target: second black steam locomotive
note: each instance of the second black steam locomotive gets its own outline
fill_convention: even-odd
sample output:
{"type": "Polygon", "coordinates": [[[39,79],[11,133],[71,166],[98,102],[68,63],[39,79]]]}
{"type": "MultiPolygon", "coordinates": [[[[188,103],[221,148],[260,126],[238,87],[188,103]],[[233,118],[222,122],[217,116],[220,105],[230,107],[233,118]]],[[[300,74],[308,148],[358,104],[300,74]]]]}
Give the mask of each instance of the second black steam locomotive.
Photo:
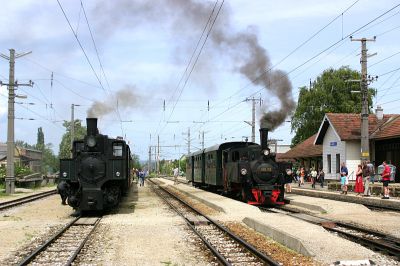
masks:
{"type": "Polygon", "coordinates": [[[73,142],[72,155],[72,159],[60,159],[60,183],[62,188],[59,193],[66,198],[68,204],[75,209],[83,211],[95,211],[111,209],[117,206],[121,200],[121,196],[127,192],[131,183],[131,155],[130,148],[124,140],[110,138],[106,135],[99,134],[97,127],[97,118],[87,118],[87,133],[83,140],[78,140],[73,142]]]}
{"type": "Polygon", "coordinates": [[[224,194],[228,194],[237,196],[242,200],[253,205],[269,205],[284,204],[284,180],[290,165],[286,163],[277,163],[275,159],[275,154],[271,153],[267,143],[268,135],[268,128],[261,128],[260,133],[261,145],[251,142],[228,142],[213,146],[190,154],[188,159],[186,176],[188,181],[191,181],[193,185],[197,186],[206,187],[215,190],[222,190],[224,194]]]}

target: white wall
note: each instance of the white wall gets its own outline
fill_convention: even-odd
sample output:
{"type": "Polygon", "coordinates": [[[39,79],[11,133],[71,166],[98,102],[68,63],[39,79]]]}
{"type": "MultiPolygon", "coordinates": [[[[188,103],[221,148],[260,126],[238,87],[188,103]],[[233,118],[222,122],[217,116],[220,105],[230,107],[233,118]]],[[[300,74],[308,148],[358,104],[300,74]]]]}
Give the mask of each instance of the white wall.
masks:
{"type": "Polygon", "coordinates": [[[350,141],[346,141],[346,163],[349,173],[349,180],[355,180],[356,178],[356,173],[355,175],[358,166],[361,162],[360,158],[361,152],[361,145],[360,140],[354,140],[350,141]],[[350,174],[353,172],[352,176],[350,174]]]}
{"type": "Polygon", "coordinates": [[[341,141],[331,126],[329,126],[325,135],[323,142],[323,166],[325,174],[325,179],[335,180],[339,180],[339,175],[336,171],[336,154],[340,154],[340,163],[345,160],[346,156],[346,143],[341,141]],[[327,158],[329,153],[331,156],[331,171],[329,174],[328,166],[329,166],[327,158]]]}

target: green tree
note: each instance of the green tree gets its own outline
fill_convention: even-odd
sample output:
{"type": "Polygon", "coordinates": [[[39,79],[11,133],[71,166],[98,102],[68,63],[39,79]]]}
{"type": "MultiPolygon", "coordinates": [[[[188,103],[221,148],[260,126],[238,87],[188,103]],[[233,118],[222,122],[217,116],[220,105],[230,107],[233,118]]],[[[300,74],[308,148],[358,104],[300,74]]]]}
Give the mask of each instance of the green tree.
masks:
{"type": "Polygon", "coordinates": [[[44,136],[44,134],[42,128],[43,127],[39,127],[38,130],[37,134],[37,138],[36,149],[42,151],[42,153],[45,147],[44,136]]]}
{"type": "MultiPolygon", "coordinates": [[[[71,153],[71,146],[70,148],[71,142],[71,122],[67,121],[64,121],[63,125],[66,129],[66,134],[65,132],[63,136],[59,148],[59,158],[69,158],[71,153]]],[[[81,120],[75,120],[74,127],[74,140],[76,140],[83,139],[86,134],[86,127],[81,126],[81,120]]]]}
{"type": "MultiPolygon", "coordinates": [[[[360,91],[360,83],[349,80],[360,80],[361,76],[359,72],[346,67],[342,67],[336,70],[332,69],[325,70],[315,81],[311,89],[302,86],[299,91],[298,105],[297,106],[291,122],[291,131],[296,133],[292,141],[292,147],[308,138],[317,132],[321,123],[325,113],[361,113],[361,97],[360,93],[351,93],[351,91],[360,91]]],[[[374,89],[369,89],[368,95],[369,111],[372,107],[372,98],[374,94],[374,89]]]]}
{"type": "Polygon", "coordinates": [[[28,144],[28,143],[21,140],[16,140],[15,143],[15,147],[19,147],[28,149],[32,149],[36,150],[36,146],[34,145],[28,144]]]}
{"type": "Polygon", "coordinates": [[[140,159],[138,155],[132,153],[131,155],[132,159],[132,167],[136,169],[140,169],[141,168],[140,159]]]}
{"type": "Polygon", "coordinates": [[[54,154],[53,150],[53,146],[51,143],[47,143],[42,152],[42,173],[47,174],[52,174],[58,171],[59,169],[59,161],[58,157],[54,154]]]}

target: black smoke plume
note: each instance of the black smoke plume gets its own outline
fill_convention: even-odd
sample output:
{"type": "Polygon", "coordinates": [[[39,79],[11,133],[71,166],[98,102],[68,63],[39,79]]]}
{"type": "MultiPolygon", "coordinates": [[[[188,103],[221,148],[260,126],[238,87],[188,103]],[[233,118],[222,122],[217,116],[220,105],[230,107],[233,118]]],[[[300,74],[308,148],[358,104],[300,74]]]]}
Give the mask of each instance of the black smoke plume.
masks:
{"type": "Polygon", "coordinates": [[[140,102],[140,96],[135,94],[136,87],[132,85],[127,85],[122,89],[108,96],[106,100],[102,101],[95,101],[92,105],[87,112],[87,117],[92,118],[92,117],[99,118],[109,114],[117,111],[118,106],[118,110],[136,108],[140,102]]]}
{"type": "MultiPolygon", "coordinates": [[[[231,13],[228,1],[225,1],[209,37],[207,48],[217,56],[202,56],[202,62],[207,60],[212,72],[213,58],[228,57],[232,62],[233,70],[242,74],[255,85],[265,87],[268,92],[281,101],[279,109],[264,114],[260,121],[262,127],[267,127],[272,130],[279,126],[294,109],[295,105],[292,95],[292,86],[285,72],[278,70],[267,71],[271,68],[271,63],[266,51],[260,44],[254,27],[249,27],[241,31],[235,30],[231,21],[231,13]]],[[[157,1],[137,0],[122,0],[118,1],[102,1],[98,3],[95,9],[98,30],[102,30],[106,36],[120,27],[129,28],[142,26],[144,24],[153,24],[163,28],[167,27],[172,32],[181,39],[189,36],[193,36],[195,31],[202,29],[210,14],[215,2],[190,0],[161,0],[157,1]]],[[[214,17],[222,1],[219,1],[215,8],[214,17]]],[[[180,50],[187,51],[193,50],[192,46],[190,48],[186,47],[180,50]]]]}

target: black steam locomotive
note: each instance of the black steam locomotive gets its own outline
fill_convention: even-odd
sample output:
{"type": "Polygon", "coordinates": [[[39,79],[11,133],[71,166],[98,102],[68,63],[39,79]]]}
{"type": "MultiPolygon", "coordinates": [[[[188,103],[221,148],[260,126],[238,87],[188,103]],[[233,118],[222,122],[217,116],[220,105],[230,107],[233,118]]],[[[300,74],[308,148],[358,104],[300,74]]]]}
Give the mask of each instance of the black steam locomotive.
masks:
{"type": "Polygon", "coordinates": [[[238,197],[249,204],[256,205],[267,205],[284,204],[284,181],[286,172],[290,165],[286,163],[276,163],[275,156],[267,146],[268,129],[261,127],[260,132],[261,145],[251,142],[228,142],[210,147],[190,154],[188,159],[186,176],[188,181],[191,181],[194,186],[205,187],[213,190],[222,191],[224,194],[238,197]]]}
{"type": "Polygon", "coordinates": [[[87,118],[87,133],[83,140],[78,140],[73,142],[72,159],[60,159],[60,177],[59,192],[64,201],[66,199],[68,204],[75,209],[83,211],[96,210],[106,210],[116,207],[120,201],[122,195],[127,193],[131,183],[130,167],[131,163],[131,155],[130,148],[124,140],[110,138],[106,135],[99,134],[97,127],[97,118],[87,118]]]}

